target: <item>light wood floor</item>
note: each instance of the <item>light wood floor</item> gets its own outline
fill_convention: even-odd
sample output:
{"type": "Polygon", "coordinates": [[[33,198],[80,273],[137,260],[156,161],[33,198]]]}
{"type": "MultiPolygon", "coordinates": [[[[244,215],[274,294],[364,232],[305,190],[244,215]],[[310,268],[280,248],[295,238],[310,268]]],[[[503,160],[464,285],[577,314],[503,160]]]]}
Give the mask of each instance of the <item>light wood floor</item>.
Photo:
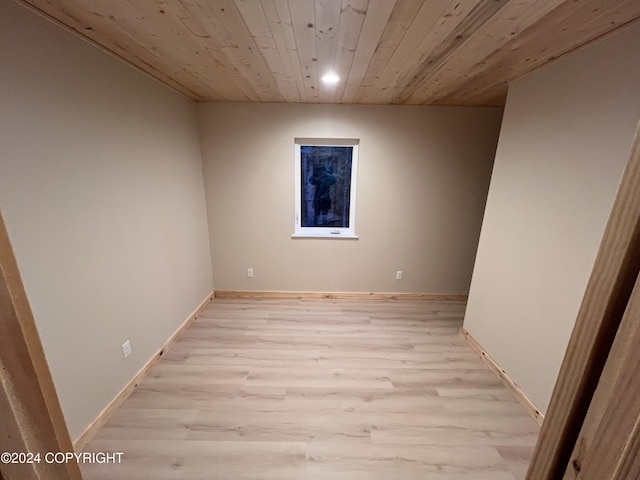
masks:
{"type": "Polygon", "coordinates": [[[431,479],[506,480],[523,479],[540,428],[459,336],[465,305],[458,303],[380,300],[374,301],[335,300],[215,299],[91,442],[84,451],[123,451],[123,464],[82,465],[86,480],[148,480],[249,479],[366,480],[431,479]]]}

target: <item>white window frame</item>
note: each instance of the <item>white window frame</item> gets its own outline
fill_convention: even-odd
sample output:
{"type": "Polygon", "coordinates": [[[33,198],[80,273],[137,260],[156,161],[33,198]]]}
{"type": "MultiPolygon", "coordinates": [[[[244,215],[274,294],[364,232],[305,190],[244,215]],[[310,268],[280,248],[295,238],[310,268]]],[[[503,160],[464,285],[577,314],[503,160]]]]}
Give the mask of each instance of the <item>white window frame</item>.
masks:
{"type": "Polygon", "coordinates": [[[317,138],[295,138],[295,218],[293,238],[307,237],[308,238],[339,238],[358,239],[355,230],[356,193],[359,145],[359,139],[317,138]],[[301,146],[341,146],[352,147],[351,183],[350,188],[349,225],[347,228],[325,227],[305,227],[301,226],[302,220],[302,195],[301,146]]]}

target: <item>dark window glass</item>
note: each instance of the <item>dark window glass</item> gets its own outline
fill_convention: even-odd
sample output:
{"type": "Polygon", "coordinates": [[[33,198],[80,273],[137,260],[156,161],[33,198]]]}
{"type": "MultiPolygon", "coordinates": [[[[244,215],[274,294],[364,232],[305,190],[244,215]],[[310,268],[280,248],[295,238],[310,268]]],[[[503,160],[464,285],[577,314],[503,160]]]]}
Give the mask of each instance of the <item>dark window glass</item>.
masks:
{"type": "Polygon", "coordinates": [[[353,146],[301,146],[301,183],[302,227],[348,228],[349,224],[353,146]]]}

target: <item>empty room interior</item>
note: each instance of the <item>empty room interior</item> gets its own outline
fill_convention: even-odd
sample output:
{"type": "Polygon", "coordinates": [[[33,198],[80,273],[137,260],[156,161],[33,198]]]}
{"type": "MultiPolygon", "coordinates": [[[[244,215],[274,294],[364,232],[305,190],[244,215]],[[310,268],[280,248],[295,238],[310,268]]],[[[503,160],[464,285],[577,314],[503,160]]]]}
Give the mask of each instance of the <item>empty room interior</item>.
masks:
{"type": "MultiPolygon", "coordinates": [[[[41,342],[46,374],[12,369],[9,357],[21,355],[12,336],[0,338],[1,391],[17,413],[27,399],[10,393],[31,381],[52,383],[42,395],[61,439],[77,452],[122,454],[118,461],[73,460],[68,473],[38,474],[38,469],[62,466],[0,463],[1,480],[41,478],[130,479],[404,479],[545,480],[527,474],[602,241],[632,151],[640,114],[640,3],[636,0],[433,0],[86,0],[0,0],[0,209],[10,244],[0,250],[14,258],[37,332],[24,342],[41,342]]],[[[8,301],[2,294],[3,328],[9,328],[8,301]]]]}

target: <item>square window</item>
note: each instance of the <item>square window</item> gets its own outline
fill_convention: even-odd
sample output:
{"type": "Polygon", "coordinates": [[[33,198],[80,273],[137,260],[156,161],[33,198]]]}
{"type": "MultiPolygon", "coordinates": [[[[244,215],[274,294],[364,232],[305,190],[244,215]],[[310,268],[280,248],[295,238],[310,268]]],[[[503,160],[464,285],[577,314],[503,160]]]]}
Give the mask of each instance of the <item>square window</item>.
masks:
{"type": "Polygon", "coordinates": [[[356,238],[354,225],[355,219],[355,204],[356,180],[359,140],[355,139],[297,139],[295,141],[296,194],[295,203],[296,209],[294,237],[356,238]]]}

